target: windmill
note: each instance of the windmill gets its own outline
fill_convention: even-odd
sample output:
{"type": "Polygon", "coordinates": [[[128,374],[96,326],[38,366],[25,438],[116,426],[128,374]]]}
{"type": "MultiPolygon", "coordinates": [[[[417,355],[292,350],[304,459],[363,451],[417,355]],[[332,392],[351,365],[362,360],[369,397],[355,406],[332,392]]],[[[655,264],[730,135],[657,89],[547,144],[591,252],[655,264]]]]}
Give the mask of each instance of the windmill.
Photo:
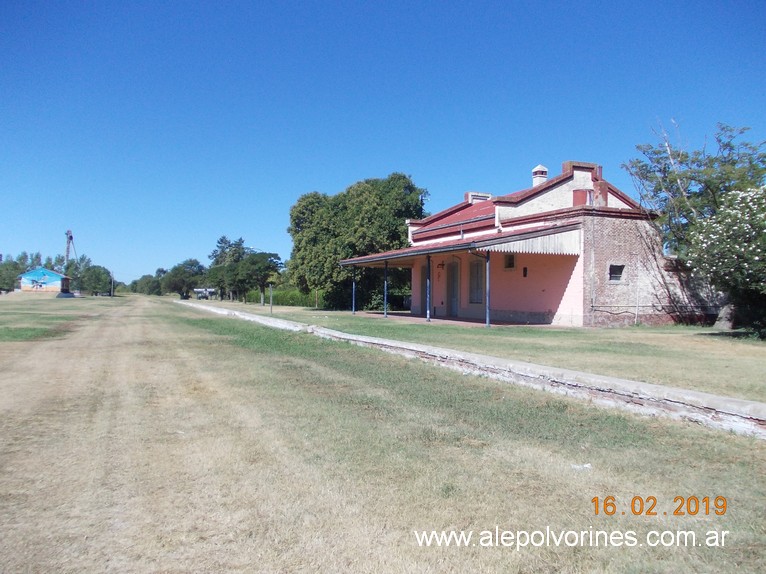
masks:
{"type": "Polygon", "coordinates": [[[73,235],[71,230],[67,230],[66,233],[67,240],[65,254],[65,267],[68,262],[70,253],[70,246],[74,253],[76,259],[77,255],[74,245],[73,235]]]}
{"type": "MultiPolygon", "coordinates": [[[[74,245],[73,235],[71,230],[66,230],[66,236],[67,240],[65,254],[64,273],[66,273],[70,252],[70,248],[74,251],[75,259],[78,257],[74,245]]],[[[70,293],[70,277],[63,277],[61,285],[61,293],[58,297],[65,296],[72,296],[70,293]]]]}

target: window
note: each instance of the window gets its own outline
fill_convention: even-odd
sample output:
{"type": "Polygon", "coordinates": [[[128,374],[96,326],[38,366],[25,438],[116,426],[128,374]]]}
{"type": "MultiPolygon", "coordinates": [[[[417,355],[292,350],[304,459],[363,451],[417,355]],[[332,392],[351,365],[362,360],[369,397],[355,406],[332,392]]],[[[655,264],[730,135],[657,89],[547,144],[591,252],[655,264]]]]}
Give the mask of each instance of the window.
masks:
{"type": "Polygon", "coordinates": [[[506,254],[504,258],[504,268],[507,269],[514,269],[515,267],[515,254],[506,254]]]}
{"type": "Polygon", "coordinates": [[[471,261],[470,266],[469,303],[475,304],[479,304],[483,303],[484,287],[484,261],[471,261]]]}
{"type": "Polygon", "coordinates": [[[625,265],[609,265],[609,280],[613,282],[617,282],[621,281],[624,273],[625,265]]]}

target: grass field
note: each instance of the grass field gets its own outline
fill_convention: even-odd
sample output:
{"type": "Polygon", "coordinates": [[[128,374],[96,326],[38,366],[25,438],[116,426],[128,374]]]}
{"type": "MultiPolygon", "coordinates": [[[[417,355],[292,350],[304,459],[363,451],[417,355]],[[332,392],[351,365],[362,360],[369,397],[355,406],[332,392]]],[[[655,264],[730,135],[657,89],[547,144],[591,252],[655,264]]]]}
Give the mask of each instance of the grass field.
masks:
{"type": "Polygon", "coordinates": [[[15,293],[10,295],[0,296],[0,342],[24,341],[63,336],[80,321],[97,312],[102,308],[125,302],[124,298],[75,298],[57,299],[54,294],[15,293]]]}
{"type": "MultiPolygon", "coordinates": [[[[603,411],[577,402],[433,367],[375,351],[224,318],[206,316],[163,300],[133,297],[116,302],[79,301],[80,322],[59,340],[12,341],[13,353],[0,352],[5,373],[28,353],[58,350],[58,362],[73,348],[81,379],[98,374],[83,390],[106,399],[43,413],[30,425],[30,401],[22,408],[3,407],[5,429],[0,440],[0,557],[19,567],[17,546],[50,545],[67,533],[83,551],[70,557],[63,569],[87,566],[104,569],[98,557],[112,555],[119,571],[414,572],[766,572],[764,505],[766,498],[766,446],[764,442],[685,424],[603,411]],[[497,531],[565,531],[635,536],[636,546],[592,547],[588,544],[504,546],[491,539],[497,531]],[[419,546],[416,532],[472,531],[469,546],[419,546]],[[21,489],[33,453],[47,445],[39,465],[60,471],[48,484],[42,476],[21,489]],[[676,497],[710,499],[709,511],[674,516],[676,497]],[[70,476],[87,477],[76,503],[52,486],[70,476]],[[75,445],[88,440],[90,419],[107,425],[81,453],[75,445]],[[677,545],[679,531],[695,532],[697,546],[677,545]],[[669,546],[648,546],[646,535],[662,531],[669,546]],[[67,448],[47,442],[68,435],[80,437],[67,448]],[[715,515],[715,497],[726,497],[726,513],[715,515]],[[615,496],[615,514],[605,515],[604,498],[615,496]],[[707,533],[718,533],[718,547],[705,545],[707,533]],[[38,526],[27,524],[31,517],[42,517],[38,526]],[[599,497],[600,514],[595,513],[593,498],[599,497]],[[655,497],[654,515],[646,514],[655,497]]],[[[27,570],[50,570],[61,564],[55,556],[26,561],[27,570]]],[[[40,314],[58,315],[54,302],[39,306],[40,314]]],[[[14,306],[0,300],[0,314],[11,316],[14,306]]]]}
{"type": "MultiPolygon", "coordinates": [[[[415,541],[409,530],[493,530],[495,526],[508,529],[634,530],[642,537],[651,529],[738,532],[741,569],[766,567],[758,558],[748,566],[745,556],[755,557],[766,532],[757,510],[740,508],[741,496],[755,502],[766,495],[762,472],[766,470],[764,444],[691,427],[608,413],[480,379],[445,373],[410,361],[391,359],[380,353],[320,341],[305,335],[277,332],[229,320],[200,318],[182,320],[182,324],[223,336],[274,366],[266,379],[257,379],[258,392],[277,409],[273,420],[284,436],[294,437],[313,468],[362,497],[360,505],[380,513],[379,524],[396,524],[401,537],[395,543],[407,547],[415,541]],[[668,518],[675,496],[695,496],[699,497],[730,493],[727,499],[737,500],[739,526],[719,516],[668,518]],[[633,496],[656,496],[661,517],[595,516],[592,497],[617,496],[622,514],[633,496]],[[593,470],[576,470],[587,463],[593,470]]],[[[570,571],[706,571],[727,554],[719,549],[600,549],[540,549],[511,557],[500,548],[441,548],[446,565],[452,559],[468,572],[470,563],[487,565],[477,570],[503,571],[506,563],[528,573],[563,567],[570,571]]],[[[249,377],[240,384],[254,384],[249,377]]]]}
{"type": "MultiPolygon", "coordinates": [[[[340,330],[345,332],[427,344],[503,357],[540,364],[695,390],[732,397],[766,402],[766,342],[733,336],[709,328],[680,326],[595,329],[556,328],[545,326],[495,326],[489,329],[474,324],[456,325],[435,320],[429,324],[422,319],[402,319],[394,316],[384,319],[361,313],[354,316],[347,312],[332,312],[290,307],[274,307],[274,313],[279,317],[340,330]]],[[[256,313],[269,313],[269,307],[223,302],[208,303],[256,313]]]]}

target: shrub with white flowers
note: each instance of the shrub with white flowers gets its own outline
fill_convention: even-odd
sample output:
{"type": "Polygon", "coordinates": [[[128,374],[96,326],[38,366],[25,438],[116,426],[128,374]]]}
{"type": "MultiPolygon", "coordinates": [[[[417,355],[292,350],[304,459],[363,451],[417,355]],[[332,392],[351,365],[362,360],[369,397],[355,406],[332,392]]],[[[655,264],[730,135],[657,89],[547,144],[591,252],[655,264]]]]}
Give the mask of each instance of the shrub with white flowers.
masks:
{"type": "Polygon", "coordinates": [[[716,214],[697,223],[691,235],[688,262],[694,270],[706,275],[719,289],[757,290],[766,294],[766,188],[757,190],[741,191],[733,191],[725,195],[723,203],[716,214]]]}
{"type": "Polygon", "coordinates": [[[753,317],[756,330],[763,329],[766,336],[766,246],[766,188],[744,191],[731,191],[725,195],[716,213],[708,218],[697,221],[689,235],[688,262],[696,274],[704,275],[719,289],[729,294],[732,302],[753,317]]]}

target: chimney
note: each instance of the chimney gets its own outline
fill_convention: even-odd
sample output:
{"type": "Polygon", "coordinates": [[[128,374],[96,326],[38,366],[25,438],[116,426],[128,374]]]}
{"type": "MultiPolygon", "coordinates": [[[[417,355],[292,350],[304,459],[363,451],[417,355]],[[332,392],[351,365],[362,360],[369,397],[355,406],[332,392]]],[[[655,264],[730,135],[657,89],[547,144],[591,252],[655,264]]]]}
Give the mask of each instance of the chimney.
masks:
{"type": "Polygon", "coordinates": [[[538,164],[532,171],[532,183],[533,187],[541,184],[547,181],[548,177],[548,170],[544,165],[538,164]]]}

